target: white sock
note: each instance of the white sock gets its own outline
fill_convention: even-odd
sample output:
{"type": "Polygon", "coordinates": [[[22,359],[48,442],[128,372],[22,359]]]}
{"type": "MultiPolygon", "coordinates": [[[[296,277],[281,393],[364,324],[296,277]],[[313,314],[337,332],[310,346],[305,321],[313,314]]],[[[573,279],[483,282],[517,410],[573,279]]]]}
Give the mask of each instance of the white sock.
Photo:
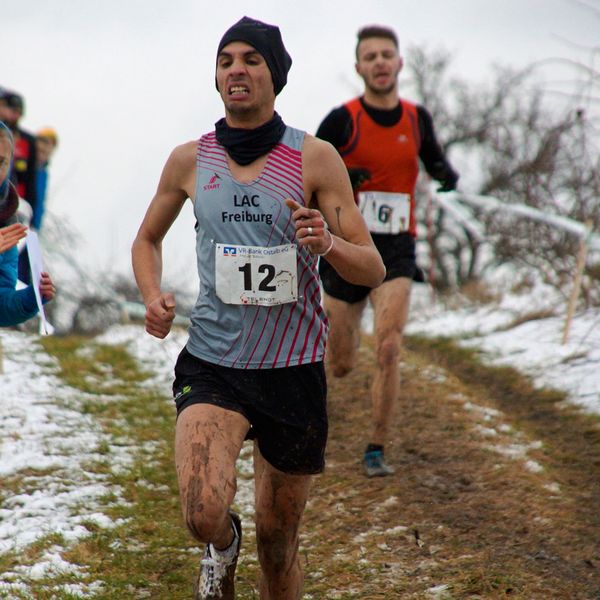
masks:
{"type": "Polygon", "coordinates": [[[225,561],[230,562],[235,556],[237,552],[238,548],[239,540],[239,536],[235,527],[232,519],[231,523],[234,537],[230,545],[226,548],[222,550],[217,549],[212,543],[211,546],[211,554],[213,557],[217,557],[225,561]]]}

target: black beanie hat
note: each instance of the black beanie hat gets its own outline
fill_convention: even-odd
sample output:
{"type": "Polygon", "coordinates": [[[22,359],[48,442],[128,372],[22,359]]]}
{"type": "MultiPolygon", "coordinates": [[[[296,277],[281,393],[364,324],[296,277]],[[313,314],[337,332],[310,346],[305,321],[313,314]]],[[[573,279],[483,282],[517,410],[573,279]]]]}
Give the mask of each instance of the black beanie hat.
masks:
{"type": "Polygon", "coordinates": [[[227,30],[220,41],[217,52],[217,56],[226,45],[235,41],[242,41],[247,43],[257,50],[264,58],[271,73],[275,94],[278,95],[287,82],[287,75],[292,64],[292,60],[284,46],[279,28],[275,26],[245,16],[227,30]]]}
{"type": "Polygon", "coordinates": [[[7,106],[11,108],[16,109],[23,113],[25,108],[23,96],[13,91],[6,88],[0,87],[0,99],[4,100],[7,106]]]}

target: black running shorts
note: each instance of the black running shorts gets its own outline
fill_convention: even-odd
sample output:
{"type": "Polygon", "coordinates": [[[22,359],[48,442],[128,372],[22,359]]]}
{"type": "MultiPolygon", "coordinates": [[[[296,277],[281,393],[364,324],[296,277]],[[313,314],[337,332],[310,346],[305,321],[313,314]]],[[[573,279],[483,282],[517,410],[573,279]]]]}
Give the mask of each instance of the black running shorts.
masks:
{"type": "MultiPolygon", "coordinates": [[[[422,277],[422,273],[418,267],[416,261],[415,238],[407,232],[395,235],[371,233],[373,240],[382,257],[386,270],[385,282],[400,277],[418,280],[422,277]]],[[[373,288],[351,284],[340,277],[332,266],[325,260],[320,260],[319,269],[324,291],[331,297],[353,304],[365,299],[373,288]]]]}
{"type": "Polygon", "coordinates": [[[246,439],[256,439],[261,453],[270,464],[279,470],[291,474],[317,474],[324,470],[324,456],[328,430],[326,406],[327,387],[324,366],[322,362],[284,368],[266,369],[237,369],[218,365],[196,358],[185,348],[181,351],[175,366],[175,379],[173,385],[174,400],[178,415],[188,406],[198,403],[207,403],[241,413],[252,425],[246,439]]]}

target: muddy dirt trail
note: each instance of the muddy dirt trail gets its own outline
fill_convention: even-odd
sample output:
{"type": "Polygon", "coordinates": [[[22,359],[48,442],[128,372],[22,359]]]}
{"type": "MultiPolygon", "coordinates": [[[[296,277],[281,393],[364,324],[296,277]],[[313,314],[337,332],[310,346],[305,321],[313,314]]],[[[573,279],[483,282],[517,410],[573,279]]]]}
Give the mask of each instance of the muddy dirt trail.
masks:
{"type": "Polygon", "coordinates": [[[371,339],[363,340],[359,368],[342,380],[329,377],[331,426],[326,473],[317,478],[303,528],[302,546],[306,548],[307,591],[312,598],[408,599],[425,598],[453,599],[473,598],[566,599],[600,599],[600,420],[579,414],[555,393],[536,392],[512,371],[479,367],[468,356],[422,340],[409,340],[401,367],[402,389],[393,418],[393,437],[385,453],[397,471],[392,477],[368,479],[362,475],[360,461],[370,428],[369,388],[373,357],[371,339]]]}

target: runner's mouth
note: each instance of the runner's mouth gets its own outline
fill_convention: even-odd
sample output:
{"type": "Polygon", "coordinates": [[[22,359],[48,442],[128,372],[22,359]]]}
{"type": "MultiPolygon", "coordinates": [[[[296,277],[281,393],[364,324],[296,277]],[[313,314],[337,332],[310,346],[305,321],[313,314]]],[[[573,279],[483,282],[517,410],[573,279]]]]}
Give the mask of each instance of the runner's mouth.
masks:
{"type": "Polygon", "coordinates": [[[231,85],[228,89],[228,91],[229,95],[242,96],[247,95],[249,94],[249,90],[247,86],[241,85],[237,84],[239,85],[231,85]]]}

